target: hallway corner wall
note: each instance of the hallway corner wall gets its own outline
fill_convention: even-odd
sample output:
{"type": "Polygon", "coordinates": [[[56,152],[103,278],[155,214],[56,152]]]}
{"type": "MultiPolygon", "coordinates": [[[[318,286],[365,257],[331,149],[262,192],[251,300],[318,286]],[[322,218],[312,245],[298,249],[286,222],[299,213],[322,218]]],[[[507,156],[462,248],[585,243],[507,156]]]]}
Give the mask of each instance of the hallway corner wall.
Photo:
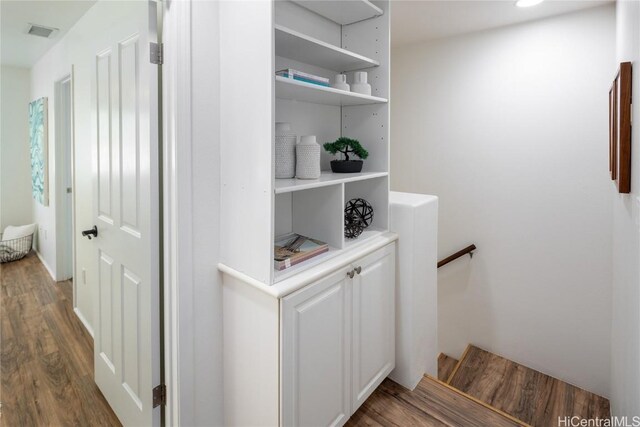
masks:
{"type": "Polygon", "coordinates": [[[392,86],[391,125],[392,138],[391,189],[439,196],[439,260],[474,242],[478,248],[472,260],[466,256],[438,270],[438,350],[457,358],[470,343],[608,398],[610,394],[612,187],[608,173],[607,150],[608,142],[607,95],[613,77],[611,65],[615,58],[615,6],[611,4],[539,20],[422,43],[401,46],[392,50],[392,86]]]}

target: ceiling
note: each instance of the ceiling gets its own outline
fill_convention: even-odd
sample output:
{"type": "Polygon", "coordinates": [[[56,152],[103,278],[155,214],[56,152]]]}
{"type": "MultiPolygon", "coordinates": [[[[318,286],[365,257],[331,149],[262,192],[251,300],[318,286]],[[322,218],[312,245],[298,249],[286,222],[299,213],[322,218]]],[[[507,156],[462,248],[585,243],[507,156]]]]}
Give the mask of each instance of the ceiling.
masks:
{"type": "Polygon", "coordinates": [[[0,64],[24,67],[30,67],[41,57],[95,4],[95,0],[72,0],[68,1],[48,0],[41,1],[23,0],[0,0],[0,64]],[[52,38],[46,38],[28,35],[27,31],[29,23],[60,29],[52,38]]]}
{"type": "MultiPolygon", "coordinates": [[[[542,4],[529,8],[519,8],[514,6],[515,0],[392,0],[391,27],[393,46],[447,37],[534,20],[606,4],[615,0],[546,0],[542,4]]],[[[30,67],[55,43],[95,4],[95,0],[42,0],[38,1],[26,0],[0,0],[0,63],[4,65],[30,67]],[[51,39],[33,36],[26,34],[29,23],[60,29],[51,39]]]]}
{"type": "Polygon", "coordinates": [[[515,6],[515,0],[439,0],[393,0],[391,14],[391,33],[392,47],[422,41],[426,41],[530,21],[612,3],[614,0],[547,0],[540,4],[529,8],[520,8],[515,6]]]}

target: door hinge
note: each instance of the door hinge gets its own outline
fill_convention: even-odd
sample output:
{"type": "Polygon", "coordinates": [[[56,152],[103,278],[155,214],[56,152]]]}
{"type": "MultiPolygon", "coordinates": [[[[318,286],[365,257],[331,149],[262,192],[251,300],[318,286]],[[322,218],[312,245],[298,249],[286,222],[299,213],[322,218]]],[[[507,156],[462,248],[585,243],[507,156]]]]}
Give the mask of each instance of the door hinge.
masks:
{"type": "Polygon", "coordinates": [[[154,408],[161,405],[164,406],[166,405],[166,385],[162,384],[153,388],[153,406],[154,408]]]}
{"type": "Polygon", "coordinates": [[[162,65],[163,63],[163,46],[164,45],[152,42],[150,44],[150,62],[153,64],[162,65]]]}

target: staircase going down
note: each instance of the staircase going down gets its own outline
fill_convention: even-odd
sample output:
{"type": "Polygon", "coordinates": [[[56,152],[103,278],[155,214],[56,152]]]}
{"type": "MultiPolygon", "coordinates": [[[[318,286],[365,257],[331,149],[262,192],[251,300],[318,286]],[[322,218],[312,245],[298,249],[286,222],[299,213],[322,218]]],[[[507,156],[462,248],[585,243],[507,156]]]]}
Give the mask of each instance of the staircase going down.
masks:
{"type": "Polygon", "coordinates": [[[447,382],[457,365],[459,361],[451,357],[444,354],[445,353],[440,353],[438,360],[438,379],[441,381],[447,382]]]}
{"type": "Polygon", "coordinates": [[[388,379],[383,382],[347,422],[346,426],[399,426],[404,427],[413,426],[488,427],[511,427],[524,425],[510,417],[488,407],[440,381],[426,375],[412,392],[388,379]]]}
{"type": "Polygon", "coordinates": [[[583,419],[610,418],[610,407],[608,399],[602,397],[517,363],[474,346],[469,345],[446,382],[458,390],[535,427],[559,426],[559,418],[577,416],[583,419]]]}
{"type": "Polygon", "coordinates": [[[469,344],[459,360],[444,354],[438,356],[438,379],[425,375],[416,388],[411,392],[387,378],[348,421],[346,426],[455,426],[460,427],[509,426],[558,427],[560,418],[577,416],[583,419],[610,418],[610,407],[607,399],[469,344]]]}

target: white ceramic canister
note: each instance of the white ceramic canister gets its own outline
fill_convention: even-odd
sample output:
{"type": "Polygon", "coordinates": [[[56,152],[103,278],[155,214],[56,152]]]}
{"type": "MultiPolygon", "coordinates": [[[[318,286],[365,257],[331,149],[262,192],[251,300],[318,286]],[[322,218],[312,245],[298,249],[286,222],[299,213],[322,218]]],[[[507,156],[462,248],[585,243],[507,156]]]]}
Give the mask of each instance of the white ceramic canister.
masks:
{"type": "Polygon", "coordinates": [[[275,178],[282,179],[295,177],[296,159],[296,135],[291,131],[290,124],[285,122],[278,122],[275,126],[275,178]]]}
{"type": "Polygon", "coordinates": [[[366,72],[359,71],[354,73],[354,81],[351,86],[351,91],[357,93],[367,95],[371,95],[371,86],[367,83],[368,73],[366,72]]]}
{"type": "Polygon", "coordinates": [[[334,82],[332,85],[333,88],[346,91],[350,91],[350,87],[347,83],[347,76],[344,74],[338,74],[336,75],[335,76],[334,82]]]}
{"type": "Polygon", "coordinates": [[[300,179],[317,179],[321,176],[320,167],[320,147],[316,142],[316,137],[312,135],[301,136],[299,142],[296,147],[296,177],[300,179]]]}

